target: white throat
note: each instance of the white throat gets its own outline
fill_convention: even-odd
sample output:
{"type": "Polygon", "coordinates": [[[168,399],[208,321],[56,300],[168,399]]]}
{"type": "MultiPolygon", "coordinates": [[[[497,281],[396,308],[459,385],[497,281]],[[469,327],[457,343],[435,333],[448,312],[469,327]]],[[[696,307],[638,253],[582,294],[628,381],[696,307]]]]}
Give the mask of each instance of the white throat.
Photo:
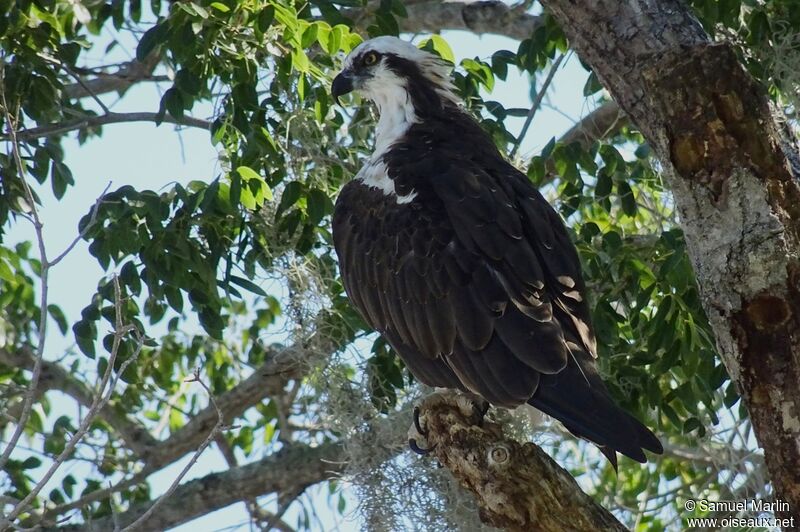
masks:
{"type": "Polygon", "coordinates": [[[367,95],[374,102],[378,109],[379,119],[376,129],[376,142],[372,159],[379,158],[396,142],[405,134],[408,129],[417,119],[408,91],[404,86],[393,85],[367,95]]]}
{"type": "Polygon", "coordinates": [[[378,109],[379,117],[376,129],[375,146],[374,152],[355,177],[367,185],[380,189],[385,195],[396,195],[398,204],[410,203],[416,196],[416,192],[413,191],[405,196],[397,196],[395,191],[394,182],[388,175],[388,170],[383,161],[383,157],[386,153],[396,142],[402,138],[411,126],[417,119],[411,99],[405,87],[398,85],[390,85],[365,95],[375,103],[378,109]]]}

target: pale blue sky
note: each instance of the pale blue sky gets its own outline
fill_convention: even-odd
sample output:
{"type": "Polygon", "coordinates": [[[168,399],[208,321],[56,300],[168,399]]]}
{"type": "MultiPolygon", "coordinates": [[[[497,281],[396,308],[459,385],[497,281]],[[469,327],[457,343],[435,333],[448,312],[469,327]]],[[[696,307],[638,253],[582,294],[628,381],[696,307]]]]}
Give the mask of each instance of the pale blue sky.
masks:
{"type": "MultiPolygon", "coordinates": [[[[40,212],[44,225],[45,240],[51,257],[56,256],[77,235],[77,223],[110,181],[112,190],[128,183],[138,189],[158,190],[174,181],[185,183],[191,180],[209,181],[218,176],[219,166],[207,132],[187,128],[176,134],[174,125],[138,123],[105,126],[102,136],[81,146],[71,138],[64,141],[66,160],[73,172],[76,183],[61,202],[53,198],[48,183],[39,189],[43,203],[40,212]]],[[[520,151],[525,158],[534,154],[553,137],[563,133],[579,118],[595,108],[581,94],[587,76],[575,56],[571,56],[556,76],[545,102],[561,111],[556,111],[547,106],[539,110],[520,151]]],[[[98,280],[105,273],[88,253],[86,242],[80,242],[66,259],[51,272],[50,301],[61,306],[70,322],[76,319],[94,291],[98,280]]],[[[510,39],[493,36],[479,37],[465,32],[449,32],[444,34],[459,59],[476,56],[487,58],[496,50],[504,48],[515,51],[519,43],[510,39]]],[[[133,88],[118,103],[114,96],[104,98],[114,111],[157,111],[160,98],[157,85],[144,83],[133,88]]],[[[511,70],[506,83],[498,82],[491,97],[508,107],[530,107],[528,78],[511,70]]],[[[215,530],[248,521],[243,505],[237,504],[177,528],[181,531],[215,530]]],[[[184,480],[226,469],[220,453],[212,446],[184,480]]],[[[154,494],[162,492],[187,461],[188,457],[150,479],[154,494]]],[[[63,338],[51,327],[46,358],[56,359],[72,342],[72,337],[63,338]]],[[[33,231],[28,223],[21,221],[10,228],[7,243],[33,239],[33,231]]],[[[316,496],[320,514],[332,528],[335,521],[324,496],[316,496]]],[[[524,118],[509,118],[508,123],[515,133],[521,126],[524,118]]],[[[358,530],[357,522],[349,520],[339,526],[341,530],[358,530]]],[[[193,110],[193,115],[202,117],[203,112],[210,113],[210,105],[193,110]]],[[[121,60],[126,60],[125,50],[120,48],[121,60]]],[[[287,521],[294,524],[294,516],[288,516],[287,521]]]]}

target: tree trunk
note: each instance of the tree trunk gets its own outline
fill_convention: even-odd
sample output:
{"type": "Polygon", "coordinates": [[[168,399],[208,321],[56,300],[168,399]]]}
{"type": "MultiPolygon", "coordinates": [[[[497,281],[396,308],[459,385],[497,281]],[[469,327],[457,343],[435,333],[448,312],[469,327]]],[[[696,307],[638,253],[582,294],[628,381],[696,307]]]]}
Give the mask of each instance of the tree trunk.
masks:
{"type": "Polygon", "coordinates": [[[511,531],[561,532],[565,530],[584,531],[624,531],[628,530],[609,512],[581,490],[574,478],[543,451],[531,442],[522,444],[503,436],[501,426],[482,419],[469,398],[462,394],[438,393],[427,398],[421,406],[420,419],[426,433],[426,442],[432,453],[464,487],[475,495],[481,520],[489,525],[511,531]]]}
{"type": "Polygon", "coordinates": [[[673,194],[708,316],[714,330],[722,359],[746,404],[778,498],[789,503],[789,510],[777,512],[779,517],[800,519],[800,295],[800,159],[792,135],[781,125],[781,117],[772,109],[765,90],[744,70],[729,43],[713,43],[683,3],[676,0],[618,2],[614,0],[543,0],[543,4],[558,20],[581,58],[591,67],[658,154],[673,194]]]}

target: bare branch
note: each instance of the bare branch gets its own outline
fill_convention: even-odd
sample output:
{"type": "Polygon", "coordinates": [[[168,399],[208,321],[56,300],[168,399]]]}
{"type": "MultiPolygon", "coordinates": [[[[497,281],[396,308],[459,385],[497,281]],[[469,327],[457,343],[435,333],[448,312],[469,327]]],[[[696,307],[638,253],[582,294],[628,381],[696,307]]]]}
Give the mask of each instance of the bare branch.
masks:
{"type": "MultiPolygon", "coordinates": [[[[181,481],[197,461],[204,451],[216,438],[224,426],[224,416],[211,391],[203,381],[199,378],[199,370],[196,370],[192,378],[186,379],[187,382],[197,382],[206,390],[211,404],[216,411],[217,415],[217,421],[209,434],[180,473],[178,474],[164,494],[160,497],[140,516],[135,521],[124,528],[121,532],[130,532],[137,529],[148,520],[165,501],[169,499],[178,487],[181,481]]],[[[119,530],[118,523],[118,516],[115,514],[115,526],[114,531],[119,530]]]]}
{"type": "MultiPolygon", "coordinates": [[[[271,354],[266,362],[249,377],[235,387],[216,398],[217,405],[227,421],[234,419],[269,396],[280,395],[290,380],[300,378],[305,374],[307,364],[303,361],[312,355],[300,347],[289,347],[271,354]]],[[[178,459],[198,446],[216,423],[217,411],[212,405],[197,414],[184,426],[154,448],[146,450],[142,457],[148,467],[157,469],[178,459]]]]}
{"type": "Polygon", "coordinates": [[[565,54],[562,54],[554,61],[547,76],[542,85],[531,107],[518,137],[509,155],[510,158],[513,159],[530,126],[541,103],[552,81],[555,74],[565,57],[565,54]]]}
{"type": "Polygon", "coordinates": [[[30,140],[38,138],[55,136],[86,127],[95,127],[109,124],[139,122],[168,123],[187,126],[201,129],[210,130],[212,123],[206,120],[188,116],[179,119],[167,114],[160,117],[158,113],[146,112],[121,113],[111,112],[106,114],[86,117],[64,122],[50,124],[23,130],[17,132],[17,138],[23,140],[30,140]]]}
{"type": "MultiPolygon", "coordinates": [[[[315,447],[299,444],[291,444],[259,461],[218,473],[214,473],[180,486],[173,492],[169,504],[162,505],[149,515],[145,525],[148,530],[165,530],[245,499],[272,493],[293,492],[334,477],[342,473],[345,467],[343,446],[339,443],[327,442],[315,447]]],[[[133,505],[129,510],[116,516],[123,527],[135,521],[155,504],[150,501],[133,505]]],[[[113,518],[109,517],[92,521],[91,525],[70,525],[60,528],[64,530],[113,530],[113,518]]]]}
{"type": "Polygon", "coordinates": [[[142,81],[166,81],[170,79],[165,76],[153,76],[153,72],[159,61],[159,55],[152,54],[143,61],[134,60],[124,64],[114,73],[98,73],[91,79],[80,78],[79,82],[64,86],[63,93],[67,98],[79,99],[95,95],[95,96],[110,92],[123,92],[136,83],[142,81]]]}
{"type": "MultiPolygon", "coordinates": [[[[132,326],[124,324],[122,320],[122,297],[118,278],[114,276],[115,304],[116,319],[112,349],[109,355],[107,367],[99,384],[92,404],[77,430],[66,444],[63,450],[45,473],[22,501],[20,501],[8,515],[7,520],[12,521],[23,512],[45,486],[67,458],[71,456],[76,446],[88,431],[91,424],[100,410],[109,400],[120,377],[131,363],[136,360],[143,346],[144,338],[139,338],[137,347],[132,355],[123,362],[112,379],[116,358],[123,339],[133,330],[132,326]]],[[[39,345],[44,345],[42,340],[39,345]]]]}
{"type": "Polygon", "coordinates": [[[35,199],[26,179],[26,170],[20,154],[17,132],[17,121],[16,110],[13,117],[7,101],[5,91],[5,63],[3,57],[0,61],[0,94],[14,161],[29,204],[40,255],[41,267],[40,276],[41,280],[40,311],[38,327],[38,344],[31,379],[26,392],[21,413],[14,431],[0,458],[0,470],[4,469],[26,426],[34,401],[41,372],[45,343],[47,320],[48,288],[48,275],[50,266],[47,257],[42,229],[43,225],[39,216],[35,199]]]}
{"type": "MultiPolygon", "coordinates": [[[[72,376],[58,363],[43,361],[37,392],[39,396],[50,390],[57,390],[71,397],[79,404],[87,408],[91,407],[93,400],[92,392],[79,380],[72,376]]],[[[111,426],[125,442],[128,447],[134,454],[141,456],[145,450],[154,446],[158,443],[150,434],[145,427],[108,405],[103,405],[98,412],[98,417],[111,426]]],[[[11,352],[3,348],[0,352],[0,364],[10,367],[16,367],[30,370],[35,366],[35,354],[25,347],[15,352],[11,352]]]]}
{"type": "MultiPolygon", "coordinates": [[[[46,511],[44,518],[51,521],[61,515],[107,497],[111,494],[120,491],[140,482],[153,472],[179,459],[202,443],[212,429],[219,417],[217,408],[222,411],[224,419],[231,421],[268,396],[280,395],[289,381],[304,377],[308,367],[308,361],[317,356],[301,347],[292,346],[278,350],[268,348],[268,360],[249,377],[230,390],[216,398],[216,406],[211,405],[199,412],[184,426],[163,442],[155,440],[145,428],[118,416],[110,408],[108,422],[122,434],[129,434],[125,441],[146,465],[137,475],[110,488],[89,493],[77,500],[46,511]],[[135,442],[135,448],[130,442],[135,442]]],[[[58,389],[75,397],[73,385],[58,389]]],[[[4,352],[0,350],[0,362],[4,352]]]]}
{"type": "Polygon", "coordinates": [[[86,225],[66,248],[63,252],[50,262],[51,267],[56,265],[68,255],[79,241],[83,239],[96,222],[97,216],[104,197],[108,191],[111,185],[110,181],[95,202],[91,210],[89,222],[86,225]]]}
{"type": "MultiPolygon", "coordinates": [[[[519,40],[527,39],[542,23],[541,18],[525,12],[524,8],[511,7],[498,0],[470,2],[415,2],[406,4],[407,18],[398,18],[401,31],[409,33],[436,33],[447,30],[458,30],[469,31],[479,35],[484,33],[502,35],[519,40]]],[[[355,26],[362,29],[370,24],[377,6],[377,2],[364,9],[355,9],[344,11],[343,14],[355,21],[355,26]]]]}
{"type": "Polygon", "coordinates": [[[562,144],[570,144],[577,141],[585,150],[595,141],[614,136],[628,123],[626,115],[620,109],[617,103],[612,100],[604,103],[587,115],[566,132],[559,140],[562,144]]]}

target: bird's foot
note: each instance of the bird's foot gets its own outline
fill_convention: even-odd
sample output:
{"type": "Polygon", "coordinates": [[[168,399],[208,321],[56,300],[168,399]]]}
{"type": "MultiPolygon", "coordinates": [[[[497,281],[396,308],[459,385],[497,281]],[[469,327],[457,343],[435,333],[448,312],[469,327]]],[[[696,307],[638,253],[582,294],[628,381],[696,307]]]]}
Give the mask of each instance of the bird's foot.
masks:
{"type": "Polygon", "coordinates": [[[482,426],[484,417],[490,406],[488,402],[476,395],[450,391],[438,391],[423,398],[421,402],[414,407],[413,414],[413,422],[408,432],[410,449],[420,455],[428,455],[435,449],[435,445],[428,447],[421,447],[419,443],[423,441],[427,443],[428,431],[425,425],[425,414],[428,409],[443,404],[454,406],[468,419],[473,419],[478,426],[482,426]]]}

